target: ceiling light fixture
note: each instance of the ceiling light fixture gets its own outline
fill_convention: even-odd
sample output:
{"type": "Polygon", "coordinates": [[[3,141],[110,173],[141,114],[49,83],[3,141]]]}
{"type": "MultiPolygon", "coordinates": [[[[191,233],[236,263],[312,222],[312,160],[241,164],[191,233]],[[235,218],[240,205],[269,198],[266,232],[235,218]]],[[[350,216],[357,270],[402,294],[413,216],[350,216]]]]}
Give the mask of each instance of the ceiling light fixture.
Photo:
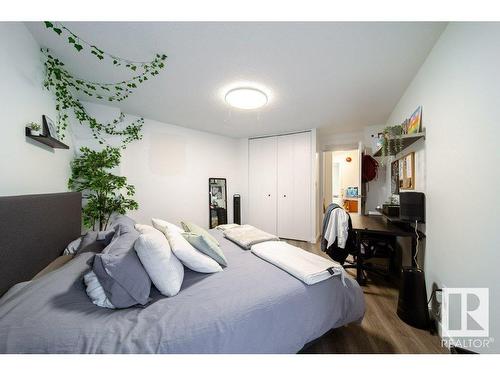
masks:
{"type": "Polygon", "coordinates": [[[226,103],[236,108],[243,109],[255,109],[260,108],[264,106],[268,103],[268,96],[262,91],[258,89],[247,87],[241,87],[232,89],[226,93],[225,98],[226,103]]]}

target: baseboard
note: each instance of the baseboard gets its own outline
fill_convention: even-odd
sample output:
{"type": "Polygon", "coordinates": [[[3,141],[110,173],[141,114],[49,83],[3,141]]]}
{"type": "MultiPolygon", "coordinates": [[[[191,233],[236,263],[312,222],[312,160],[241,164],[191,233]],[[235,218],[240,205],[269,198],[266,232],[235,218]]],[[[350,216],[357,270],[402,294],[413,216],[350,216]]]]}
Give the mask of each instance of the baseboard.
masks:
{"type": "Polygon", "coordinates": [[[433,320],[435,324],[436,328],[436,332],[440,339],[442,340],[443,336],[442,335],[442,325],[441,321],[440,321],[434,317],[433,320]]]}
{"type": "MultiPolygon", "coordinates": [[[[429,312],[429,316],[433,325],[434,325],[434,333],[438,335],[438,336],[442,343],[443,341],[442,328],[442,324],[438,316],[435,315],[431,307],[428,308],[429,312]]],[[[447,345],[445,346],[449,349],[451,348],[447,345]]]]}

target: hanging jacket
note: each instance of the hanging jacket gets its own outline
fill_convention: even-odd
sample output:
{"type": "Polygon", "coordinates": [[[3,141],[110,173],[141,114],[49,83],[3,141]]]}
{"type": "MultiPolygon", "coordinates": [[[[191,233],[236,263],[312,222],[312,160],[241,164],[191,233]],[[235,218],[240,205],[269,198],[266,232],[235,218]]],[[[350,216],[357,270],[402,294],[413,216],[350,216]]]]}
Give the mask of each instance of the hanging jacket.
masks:
{"type": "Polygon", "coordinates": [[[349,213],[347,213],[348,219],[348,232],[347,239],[343,248],[339,246],[339,238],[337,237],[333,243],[328,247],[328,242],[325,236],[330,220],[332,212],[337,209],[342,209],[338,204],[332,203],[327,208],[323,222],[321,237],[321,250],[327,253],[333,260],[343,264],[348,255],[355,250],[355,237],[352,231],[352,222],[349,213]]]}

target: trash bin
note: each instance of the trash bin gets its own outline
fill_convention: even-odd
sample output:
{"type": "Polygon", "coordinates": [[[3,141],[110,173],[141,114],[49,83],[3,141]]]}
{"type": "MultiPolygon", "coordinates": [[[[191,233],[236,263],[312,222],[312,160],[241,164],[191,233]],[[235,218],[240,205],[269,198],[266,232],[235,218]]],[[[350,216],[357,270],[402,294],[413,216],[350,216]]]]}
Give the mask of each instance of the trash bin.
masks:
{"type": "Polygon", "coordinates": [[[430,322],[427,299],[424,270],[414,267],[403,267],[402,271],[402,275],[398,301],[397,315],[406,323],[414,327],[422,329],[428,329],[430,326],[430,322]]]}

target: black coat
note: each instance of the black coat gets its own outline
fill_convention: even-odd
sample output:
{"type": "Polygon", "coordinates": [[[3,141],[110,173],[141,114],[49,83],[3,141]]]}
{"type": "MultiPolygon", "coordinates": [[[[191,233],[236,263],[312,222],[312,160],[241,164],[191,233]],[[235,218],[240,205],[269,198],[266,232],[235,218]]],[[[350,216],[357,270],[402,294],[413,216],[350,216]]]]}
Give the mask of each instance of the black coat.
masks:
{"type": "MultiPolygon", "coordinates": [[[[327,241],[324,237],[324,232],[326,228],[327,224],[323,226],[323,232],[321,235],[321,249],[326,252],[329,256],[331,258],[338,263],[343,264],[349,254],[353,252],[356,248],[355,243],[355,236],[352,230],[352,222],[350,216],[348,212],[349,219],[348,220],[348,237],[346,243],[345,248],[338,247],[338,238],[336,238],[334,243],[329,247],[327,247],[327,241]]],[[[330,215],[325,216],[324,220],[329,220],[330,215]]],[[[332,209],[343,209],[338,206],[332,209]]]]}

